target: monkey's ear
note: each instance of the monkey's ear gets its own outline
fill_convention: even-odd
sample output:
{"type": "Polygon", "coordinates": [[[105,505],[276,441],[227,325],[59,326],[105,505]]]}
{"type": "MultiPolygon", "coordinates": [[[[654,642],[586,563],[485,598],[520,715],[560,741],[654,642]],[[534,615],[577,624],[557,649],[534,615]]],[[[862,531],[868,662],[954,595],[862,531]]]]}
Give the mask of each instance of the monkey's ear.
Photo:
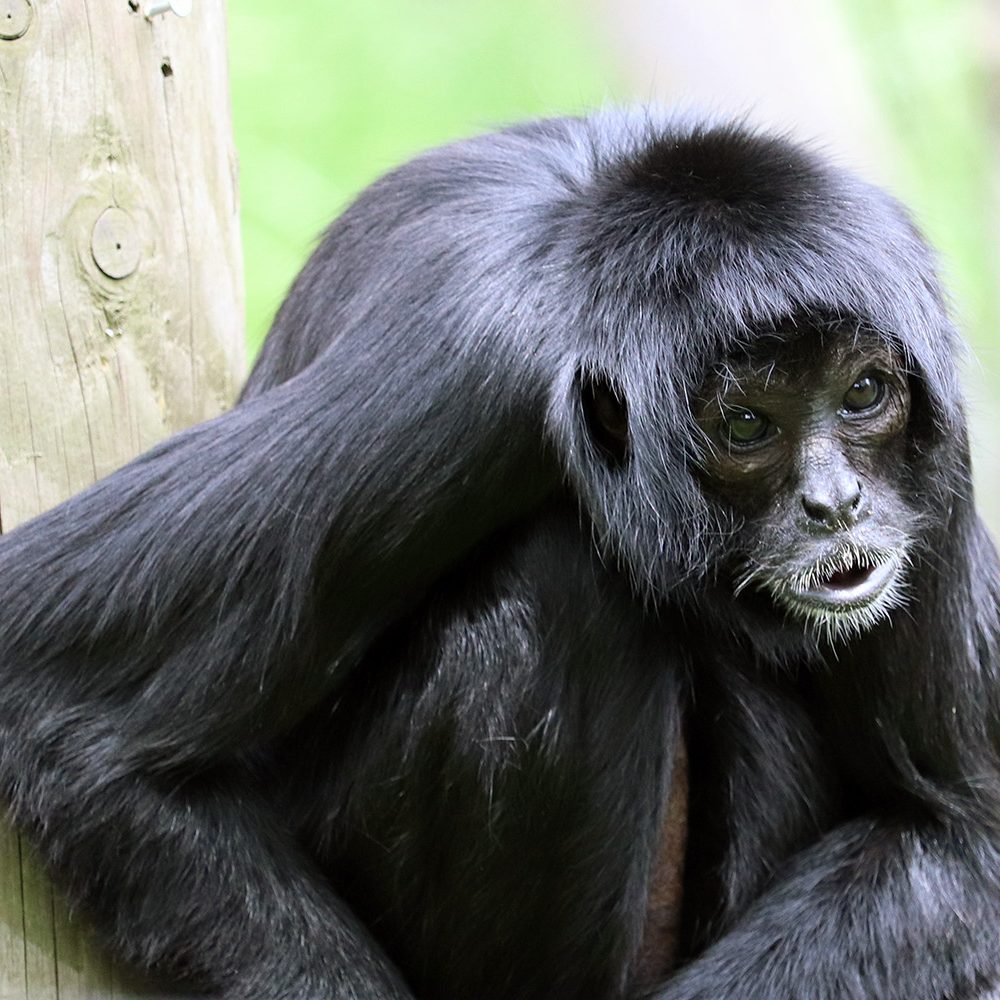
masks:
{"type": "Polygon", "coordinates": [[[602,458],[614,468],[624,464],[628,457],[629,441],[628,408],[624,393],[611,377],[605,373],[581,370],[577,373],[576,380],[583,416],[590,439],[602,458]]]}

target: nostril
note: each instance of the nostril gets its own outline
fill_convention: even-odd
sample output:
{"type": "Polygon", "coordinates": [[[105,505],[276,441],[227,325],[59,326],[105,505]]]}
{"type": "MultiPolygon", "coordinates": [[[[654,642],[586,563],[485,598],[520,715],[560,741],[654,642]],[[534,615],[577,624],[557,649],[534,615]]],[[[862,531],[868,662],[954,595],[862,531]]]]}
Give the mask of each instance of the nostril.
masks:
{"type": "Polygon", "coordinates": [[[833,513],[832,508],[820,501],[815,500],[803,495],[801,498],[802,505],[805,512],[810,519],[821,522],[827,521],[833,513]]]}
{"type": "Polygon", "coordinates": [[[806,494],[801,495],[802,507],[810,520],[832,526],[853,523],[861,505],[862,491],[860,481],[855,481],[853,488],[836,496],[826,497],[810,496],[806,494]]]}

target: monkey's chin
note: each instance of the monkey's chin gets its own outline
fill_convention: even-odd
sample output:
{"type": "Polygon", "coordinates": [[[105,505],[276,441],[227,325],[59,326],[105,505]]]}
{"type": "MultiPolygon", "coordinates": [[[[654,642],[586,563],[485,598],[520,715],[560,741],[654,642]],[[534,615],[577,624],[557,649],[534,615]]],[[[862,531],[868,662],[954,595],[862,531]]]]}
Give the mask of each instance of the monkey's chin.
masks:
{"type": "Polygon", "coordinates": [[[815,564],[800,573],[785,578],[768,580],[766,585],[776,603],[818,636],[833,642],[863,633],[885,618],[905,601],[905,553],[901,551],[874,552],[852,548],[815,564]]]}

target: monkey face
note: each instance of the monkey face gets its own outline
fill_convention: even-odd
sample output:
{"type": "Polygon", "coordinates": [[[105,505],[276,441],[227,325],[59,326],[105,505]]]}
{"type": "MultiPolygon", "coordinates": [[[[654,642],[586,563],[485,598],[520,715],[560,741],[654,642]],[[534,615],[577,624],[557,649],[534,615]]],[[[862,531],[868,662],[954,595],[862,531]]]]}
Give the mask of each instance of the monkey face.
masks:
{"type": "Polygon", "coordinates": [[[881,340],[867,334],[824,334],[814,331],[804,335],[767,336],[755,342],[753,355],[732,358],[710,373],[694,408],[702,444],[700,474],[706,494],[725,509],[736,529],[723,571],[735,600],[770,604],[774,611],[833,641],[866,630],[905,601],[909,555],[920,515],[905,497],[907,429],[911,402],[907,375],[897,355],[881,340]]]}

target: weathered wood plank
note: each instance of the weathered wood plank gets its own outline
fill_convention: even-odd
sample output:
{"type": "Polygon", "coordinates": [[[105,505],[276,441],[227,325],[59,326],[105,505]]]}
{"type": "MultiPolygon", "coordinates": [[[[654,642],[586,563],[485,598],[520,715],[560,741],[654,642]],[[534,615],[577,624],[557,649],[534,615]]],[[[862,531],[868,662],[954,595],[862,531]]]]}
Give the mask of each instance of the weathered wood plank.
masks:
{"type": "MultiPolygon", "coordinates": [[[[93,482],[167,434],[217,413],[231,402],[243,370],[242,262],[239,243],[236,162],[231,130],[223,0],[198,0],[191,17],[144,17],[138,0],[0,0],[0,529],[7,530],[93,482]]],[[[106,963],[12,830],[0,826],[0,1000],[126,996],[133,992],[106,963]]]]}

